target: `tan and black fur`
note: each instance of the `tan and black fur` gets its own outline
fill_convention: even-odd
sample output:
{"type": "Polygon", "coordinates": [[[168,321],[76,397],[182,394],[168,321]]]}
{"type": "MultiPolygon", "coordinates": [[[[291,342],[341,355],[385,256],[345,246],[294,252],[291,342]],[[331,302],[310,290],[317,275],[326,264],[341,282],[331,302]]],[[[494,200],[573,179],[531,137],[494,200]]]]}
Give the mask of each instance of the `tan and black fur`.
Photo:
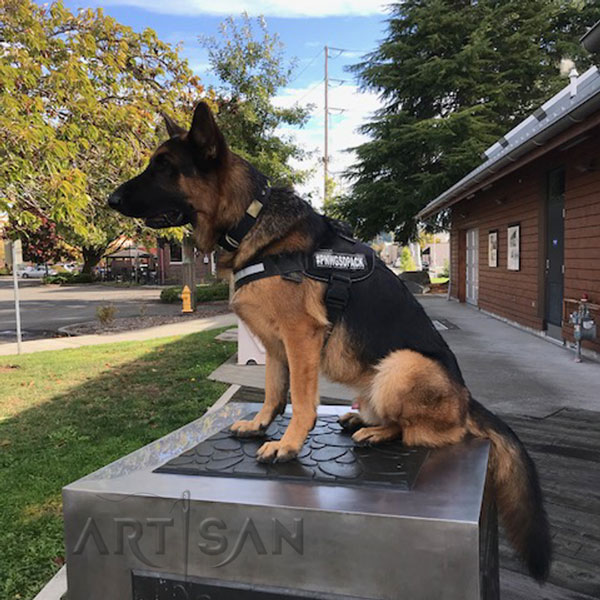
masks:
{"type": "MultiPolygon", "coordinates": [[[[238,436],[259,436],[285,407],[290,390],[293,418],[280,441],[266,441],[256,455],[259,461],[284,461],[294,459],[315,423],[318,400],[318,375],[321,370],[334,380],[356,387],[361,412],[347,414],[340,419],[356,442],[375,444],[401,436],[405,444],[437,447],[459,442],[469,435],[492,441],[491,470],[499,511],[510,538],[536,579],[543,580],[548,576],[551,553],[550,535],[535,467],[519,439],[509,427],[473,399],[466,386],[455,357],[415,299],[392,273],[380,268],[362,292],[354,291],[343,318],[331,327],[324,302],[325,284],[306,278],[299,283],[272,276],[241,286],[232,299],[232,307],[262,342],[267,350],[265,403],[253,420],[236,422],[231,429],[238,436]]],[[[205,252],[213,251],[219,236],[239,222],[265,177],[229,149],[207,105],[200,103],[195,111],[190,131],[185,131],[166,119],[171,138],[157,149],[144,173],[122,185],[110,198],[110,205],[128,216],[145,218],[150,226],[191,223],[198,247],[205,252]]],[[[235,270],[260,257],[287,252],[311,252],[332,233],[333,223],[317,213],[290,189],[274,188],[259,218],[237,249],[223,258],[235,270]]]]}

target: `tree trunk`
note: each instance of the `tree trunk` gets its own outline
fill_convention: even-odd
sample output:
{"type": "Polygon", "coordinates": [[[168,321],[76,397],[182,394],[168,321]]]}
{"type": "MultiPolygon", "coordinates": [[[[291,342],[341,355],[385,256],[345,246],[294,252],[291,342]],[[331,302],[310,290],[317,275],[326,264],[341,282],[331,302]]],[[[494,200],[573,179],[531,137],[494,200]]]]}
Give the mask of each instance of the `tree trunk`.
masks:
{"type": "Polygon", "coordinates": [[[94,267],[96,267],[102,258],[106,249],[105,247],[101,248],[93,248],[85,247],[81,249],[84,262],[82,269],[82,273],[91,275],[93,271],[94,267]]]}

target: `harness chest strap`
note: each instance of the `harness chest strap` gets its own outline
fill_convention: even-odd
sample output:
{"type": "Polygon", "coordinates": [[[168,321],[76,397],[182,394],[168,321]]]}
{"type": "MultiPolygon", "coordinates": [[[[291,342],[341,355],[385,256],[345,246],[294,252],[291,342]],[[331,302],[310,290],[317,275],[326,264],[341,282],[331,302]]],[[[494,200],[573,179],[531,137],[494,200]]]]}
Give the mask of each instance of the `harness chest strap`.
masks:
{"type": "MultiPolygon", "coordinates": [[[[234,284],[236,290],[252,281],[268,277],[280,276],[284,279],[298,283],[305,277],[328,283],[324,299],[330,323],[334,323],[341,319],[350,299],[352,285],[367,279],[374,271],[375,263],[372,249],[361,244],[358,252],[338,252],[334,249],[320,249],[310,254],[300,252],[267,256],[260,260],[249,264],[234,273],[234,284]]],[[[342,240],[341,243],[348,245],[348,241],[357,244],[354,240],[342,240]]]]}

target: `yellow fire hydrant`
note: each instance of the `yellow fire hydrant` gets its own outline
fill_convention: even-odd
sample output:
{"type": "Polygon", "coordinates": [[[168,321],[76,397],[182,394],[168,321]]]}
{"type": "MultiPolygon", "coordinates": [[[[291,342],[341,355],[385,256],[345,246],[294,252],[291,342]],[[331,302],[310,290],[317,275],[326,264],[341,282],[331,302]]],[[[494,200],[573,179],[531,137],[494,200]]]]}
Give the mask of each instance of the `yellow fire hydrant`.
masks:
{"type": "Polygon", "coordinates": [[[192,307],[191,298],[191,292],[190,288],[186,285],[183,289],[181,294],[182,302],[182,313],[190,313],[194,312],[192,307]]]}

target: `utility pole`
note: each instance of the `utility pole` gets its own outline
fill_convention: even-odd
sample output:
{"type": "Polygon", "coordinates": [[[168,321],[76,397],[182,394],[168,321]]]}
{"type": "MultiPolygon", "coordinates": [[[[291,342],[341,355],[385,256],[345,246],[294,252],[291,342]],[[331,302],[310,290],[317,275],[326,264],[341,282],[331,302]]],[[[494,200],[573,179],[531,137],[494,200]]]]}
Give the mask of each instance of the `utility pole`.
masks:
{"type": "Polygon", "coordinates": [[[329,112],[337,111],[338,114],[344,113],[346,109],[330,107],[329,102],[328,93],[330,81],[338,82],[339,84],[343,84],[345,80],[329,78],[328,66],[329,52],[332,50],[338,54],[331,57],[335,59],[341,55],[345,50],[343,49],[330,47],[326,45],[324,48],[324,153],[323,160],[324,180],[323,184],[324,188],[323,202],[324,206],[327,198],[328,178],[328,169],[329,163],[328,146],[329,112]]]}
{"type": "Polygon", "coordinates": [[[324,48],[324,128],[324,155],[323,159],[324,171],[324,187],[323,206],[325,206],[327,190],[328,164],[328,122],[329,118],[328,95],[329,82],[328,69],[328,56],[329,50],[327,44],[324,48]]]}

